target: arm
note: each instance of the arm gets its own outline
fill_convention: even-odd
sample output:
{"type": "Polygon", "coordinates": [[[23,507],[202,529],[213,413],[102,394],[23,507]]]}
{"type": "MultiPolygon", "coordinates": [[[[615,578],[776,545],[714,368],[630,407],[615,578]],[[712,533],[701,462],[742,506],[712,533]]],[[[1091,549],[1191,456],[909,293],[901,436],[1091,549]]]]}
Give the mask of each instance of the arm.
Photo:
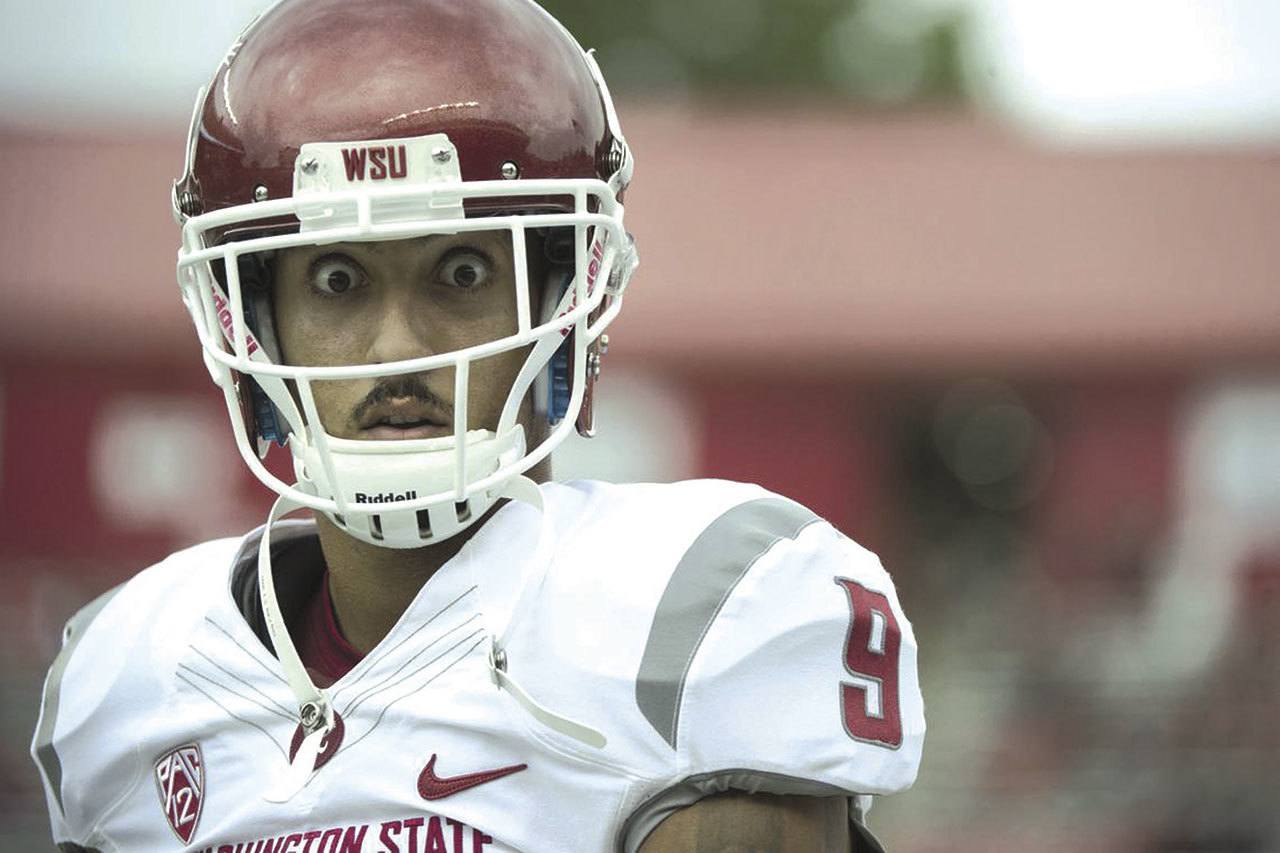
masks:
{"type": "Polygon", "coordinates": [[[671,815],[654,830],[641,846],[640,853],[710,853],[724,851],[739,853],[847,853],[851,850],[847,799],[839,797],[782,796],[729,792],[704,799],[671,815]]]}

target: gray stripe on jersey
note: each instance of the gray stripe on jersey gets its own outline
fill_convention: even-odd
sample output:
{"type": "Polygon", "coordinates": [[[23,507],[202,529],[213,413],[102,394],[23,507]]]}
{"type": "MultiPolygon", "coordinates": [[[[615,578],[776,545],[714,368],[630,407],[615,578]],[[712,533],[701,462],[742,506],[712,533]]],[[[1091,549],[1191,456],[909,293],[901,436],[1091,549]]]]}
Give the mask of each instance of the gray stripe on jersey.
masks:
{"type": "Polygon", "coordinates": [[[717,518],[699,535],[677,564],[657,607],[637,676],[636,701],[643,715],[674,750],[676,745],[681,700],[686,679],[697,649],[726,600],[753,564],[779,540],[795,538],[803,528],[821,519],[800,504],[780,498],[763,498],[735,506],[717,518]]]}
{"type": "Polygon", "coordinates": [[[62,790],[62,765],[53,743],[54,730],[59,708],[62,680],[72,655],[92,622],[122,587],[122,584],[104,593],[83,608],[70,619],[65,628],[63,646],[51,667],[45,683],[40,720],[33,745],[33,753],[42,770],[60,809],[63,809],[62,790]]]}

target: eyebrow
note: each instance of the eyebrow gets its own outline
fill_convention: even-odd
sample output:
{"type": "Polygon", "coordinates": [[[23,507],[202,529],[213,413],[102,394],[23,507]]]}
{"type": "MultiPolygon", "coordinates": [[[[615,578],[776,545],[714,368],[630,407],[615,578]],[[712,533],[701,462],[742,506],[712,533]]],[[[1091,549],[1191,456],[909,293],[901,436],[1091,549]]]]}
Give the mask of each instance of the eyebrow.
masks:
{"type": "MultiPolygon", "coordinates": [[[[350,251],[349,247],[355,247],[360,251],[375,255],[380,254],[382,248],[387,245],[407,241],[419,250],[427,250],[436,240],[452,238],[463,240],[479,235],[493,233],[485,231],[463,231],[455,233],[436,233],[395,240],[352,241],[324,244],[304,244],[285,251],[303,251],[303,257],[310,259],[332,253],[339,253],[350,251]]],[[[492,253],[483,239],[472,239],[470,243],[482,251],[492,253]]]]}
{"type": "MultiPolygon", "coordinates": [[[[386,240],[378,240],[376,241],[360,241],[360,245],[366,246],[371,253],[378,253],[386,245],[402,241],[386,240]]],[[[419,245],[427,245],[436,238],[451,236],[456,236],[458,235],[436,234],[430,234],[417,237],[407,238],[408,241],[419,245]]]]}

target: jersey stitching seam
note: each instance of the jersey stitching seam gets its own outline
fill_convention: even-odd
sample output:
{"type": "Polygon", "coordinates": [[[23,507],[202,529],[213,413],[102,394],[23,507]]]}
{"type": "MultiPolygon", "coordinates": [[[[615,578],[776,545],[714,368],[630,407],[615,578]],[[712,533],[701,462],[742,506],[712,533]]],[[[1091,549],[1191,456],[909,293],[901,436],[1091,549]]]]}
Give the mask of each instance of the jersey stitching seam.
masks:
{"type": "Polygon", "coordinates": [[[207,674],[185,664],[179,664],[178,669],[200,678],[236,697],[280,718],[292,722],[293,718],[286,713],[281,712],[233,689],[228,685],[217,680],[207,674]]]}
{"type": "MultiPolygon", "coordinates": [[[[188,648],[237,683],[242,685],[258,695],[287,719],[292,719],[288,710],[271,697],[252,684],[223,666],[190,643],[188,648]]],[[[178,664],[192,672],[200,674],[209,680],[215,681],[187,664],[178,664]]],[[[261,704],[246,696],[240,697],[257,704],[261,704]]],[[[224,684],[218,684],[230,692],[234,692],[224,684]]],[[[266,705],[260,705],[265,709],[270,710],[266,705]]]]}
{"type": "Polygon", "coordinates": [[[272,670],[269,664],[258,657],[251,652],[242,644],[224,627],[220,625],[210,617],[206,615],[204,620],[221,632],[248,657],[257,663],[264,671],[282,684],[287,685],[287,681],[278,673],[272,670]]]}
{"type": "MultiPolygon", "coordinates": [[[[350,681],[334,691],[331,697],[335,703],[338,696],[371,674],[371,670],[379,663],[388,658],[410,640],[463,599],[478,589],[478,585],[473,585],[439,610],[390,648],[377,654],[369,654],[352,669],[350,681]]],[[[428,648],[456,628],[447,631],[425,648],[428,648]]],[[[410,656],[409,662],[424,650],[420,648],[416,654],[410,656]]]]}
{"type": "Polygon", "coordinates": [[[380,693],[399,685],[456,648],[482,629],[478,628],[424,665],[401,678],[397,679],[401,672],[424,656],[431,648],[475,620],[478,616],[474,615],[468,619],[444,632],[405,660],[397,669],[383,677],[381,681],[371,685],[349,702],[342,711],[344,716],[348,716],[367,700],[380,693]]]}
{"type": "Polygon", "coordinates": [[[283,749],[273,736],[264,728],[251,720],[246,719],[236,714],[203,689],[180,673],[175,676],[203,695],[221,709],[229,716],[256,729],[264,735],[287,761],[287,757],[283,749]]]}
{"type": "MultiPolygon", "coordinates": [[[[398,697],[385,705],[369,729],[354,740],[341,746],[337,752],[342,752],[353,747],[373,732],[380,723],[391,706],[419,692],[463,661],[480,645],[485,641],[483,637],[456,659],[426,680],[420,685],[402,696],[398,697]]],[[[475,636],[474,632],[413,673],[420,672],[445,655],[462,645],[468,639],[475,636]]],[[[409,679],[412,675],[396,683],[400,684],[409,679]]]]}

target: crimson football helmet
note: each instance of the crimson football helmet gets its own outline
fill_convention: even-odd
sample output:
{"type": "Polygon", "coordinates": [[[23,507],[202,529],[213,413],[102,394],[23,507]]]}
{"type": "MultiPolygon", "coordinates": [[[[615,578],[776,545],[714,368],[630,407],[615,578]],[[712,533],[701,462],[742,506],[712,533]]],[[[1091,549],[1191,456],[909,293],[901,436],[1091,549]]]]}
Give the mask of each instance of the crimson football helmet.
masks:
{"type": "Polygon", "coordinates": [[[258,479],[294,503],[324,512],[334,523],[362,541],[390,547],[418,547],[464,530],[500,498],[528,488],[522,473],[547,456],[572,428],[591,433],[591,396],[608,327],[638,260],[623,223],[622,195],[632,175],[632,160],[599,67],[562,26],[532,0],[282,0],[253,22],[232,46],[194,109],[184,173],[174,185],[172,206],[183,233],[176,274],[211,375],[224,394],[241,454],[258,479]],[[509,334],[459,350],[381,364],[302,366],[284,363],[273,320],[270,276],[273,254],[293,247],[481,231],[509,231],[515,268],[518,327],[509,334]],[[423,439],[360,441],[331,435],[322,427],[313,392],[314,383],[451,370],[457,411],[451,435],[423,439]],[[469,429],[465,415],[470,365],[497,353],[528,351],[496,424],[469,429]],[[287,483],[262,464],[273,443],[289,448],[296,482],[287,483]],[[517,418],[522,403],[531,394],[547,428],[527,432],[517,418]],[[528,255],[555,244],[560,255],[544,266],[527,263],[528,255]],[[547,281],[530,284],[531,269],[546,269],[547,281]]]}

